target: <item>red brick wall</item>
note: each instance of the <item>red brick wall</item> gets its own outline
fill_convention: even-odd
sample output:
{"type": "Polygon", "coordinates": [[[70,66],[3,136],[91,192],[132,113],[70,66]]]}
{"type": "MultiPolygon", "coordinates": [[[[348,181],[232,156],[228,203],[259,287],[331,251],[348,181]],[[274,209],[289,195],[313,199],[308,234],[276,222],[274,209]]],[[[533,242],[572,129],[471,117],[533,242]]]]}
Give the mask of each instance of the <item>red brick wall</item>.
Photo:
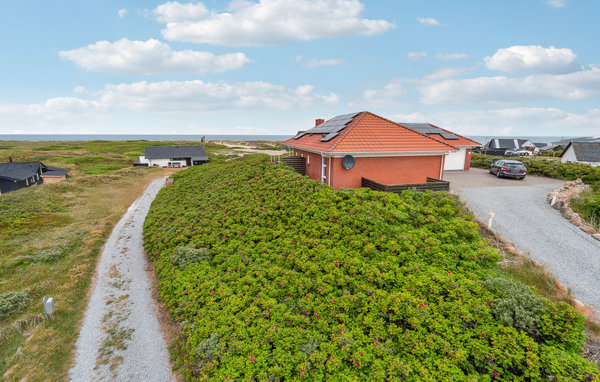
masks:
{"type": "Polygon", "coordinates": [[[321,156],[318,154],[307,152],[302,150],[294,149],[294,155],[303,156],[306,160],[306,174],[309,178],[320,181],[321,179],[321,156]]]}
{"type": "Polygon", "coordinates": [[[470,169],[470,165],[472,153],[472,149],[471,148],[467,148],[466,150],[465,161],[464,169],[465,171],[470,169]]]}
{"type": "Polygon", "coordinates": [[[442,166],[442,155],[437,156],[426,156],[414,157],[410,156],[390,157],[355,157],[355,165],[352,169],[346,170],[342,165],[342,158],[336,158],[332,159],[333,163],[331,169],[332,186],[336,189],[342,188],[359,188],[361,185],[361,178],[364,177],[385,184],[425,183],[427,177],[439,179],[442,166]]]}
{"type": "MultiPolygon", "coordinates": [[[[424,183],[427,177],[439,179],[442,166],[442,156],[402,156],[398,157],[355,157],[355,166],[347,171],[342,165],[342,158],[327,158],[328,164],[332,163],[328,173],[331,177],[331,183],[327,182],[337,190],[341,187],[346,188],[359,188],[363,177],[382,183],[387,184],[424,183]]],[[[293,149],[293,154],[306,158],[306,175],[312,179],[321,181],[321,155],[297,149],[293,149]]]]}

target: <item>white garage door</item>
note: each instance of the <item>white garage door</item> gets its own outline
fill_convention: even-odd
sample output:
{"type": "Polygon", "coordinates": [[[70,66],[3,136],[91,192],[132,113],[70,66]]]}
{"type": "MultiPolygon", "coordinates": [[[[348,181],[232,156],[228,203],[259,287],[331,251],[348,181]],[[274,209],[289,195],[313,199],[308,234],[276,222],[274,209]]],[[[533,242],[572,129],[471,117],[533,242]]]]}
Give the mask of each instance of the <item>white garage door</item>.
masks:
{"type": "Polygon", "coordinates": [[[444,171],[453,170],[464,170],[465,159],[466,153],[466,148],[460,148],[459,151],[451,152],[446,156],[445,160],[444,171]]]}

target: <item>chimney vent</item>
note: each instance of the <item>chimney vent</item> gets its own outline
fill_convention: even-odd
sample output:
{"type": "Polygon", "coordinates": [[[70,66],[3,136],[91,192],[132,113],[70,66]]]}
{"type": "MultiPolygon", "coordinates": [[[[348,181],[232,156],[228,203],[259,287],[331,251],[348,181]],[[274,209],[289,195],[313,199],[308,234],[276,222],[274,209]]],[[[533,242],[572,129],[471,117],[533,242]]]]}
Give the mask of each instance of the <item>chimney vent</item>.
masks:
{"type": "Polygon", "coordinates": [[[315,123],[315,127],[321,125],[323,122],[324,124],[324,119],[319,119],[321,118],[317,119],[316,119],[315,123]]]}

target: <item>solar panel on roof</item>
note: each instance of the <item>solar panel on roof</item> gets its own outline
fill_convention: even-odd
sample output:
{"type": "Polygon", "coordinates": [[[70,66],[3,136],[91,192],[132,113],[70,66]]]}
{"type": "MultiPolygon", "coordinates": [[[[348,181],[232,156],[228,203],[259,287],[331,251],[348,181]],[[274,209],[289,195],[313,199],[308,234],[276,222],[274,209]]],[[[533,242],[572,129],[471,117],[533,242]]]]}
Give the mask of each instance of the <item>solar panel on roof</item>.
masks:
{"type": "Polygon", "coordinates": [[[332,132],[323,137],[320,141],[322,142],[326,142],[334,138],[338,135],[339,135],[339,132],[332,132]]]}
{"type": "Polygon", "coordinates": [[[455,134],[443,132],[439,134],[442,135],[443,138],[450,140],[457,140],[459,139],[455,134]]]}
{"type": "Polygon", "coordinates": [[[326,134],[337,132],[345,128],[347,124],[353,120],[355,116],[360,113],[351,113],[337,116],[331,119],[326,121],[318,126],[306,131],[306,133],[313,134],[325,133],[326,134]]]}

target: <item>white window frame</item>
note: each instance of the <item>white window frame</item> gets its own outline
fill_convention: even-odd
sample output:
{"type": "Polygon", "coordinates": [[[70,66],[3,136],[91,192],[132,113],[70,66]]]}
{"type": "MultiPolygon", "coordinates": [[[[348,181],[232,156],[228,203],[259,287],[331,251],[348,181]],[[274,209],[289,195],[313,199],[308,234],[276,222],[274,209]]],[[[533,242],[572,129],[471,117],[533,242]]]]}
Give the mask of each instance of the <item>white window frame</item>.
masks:
{"type": "Polygon", "coordinates": [[[324,156],[322,156],[322,170],[321,179],[322,183],[327,183],[328,176],[327,175],[327,158],[324,156]]]}

